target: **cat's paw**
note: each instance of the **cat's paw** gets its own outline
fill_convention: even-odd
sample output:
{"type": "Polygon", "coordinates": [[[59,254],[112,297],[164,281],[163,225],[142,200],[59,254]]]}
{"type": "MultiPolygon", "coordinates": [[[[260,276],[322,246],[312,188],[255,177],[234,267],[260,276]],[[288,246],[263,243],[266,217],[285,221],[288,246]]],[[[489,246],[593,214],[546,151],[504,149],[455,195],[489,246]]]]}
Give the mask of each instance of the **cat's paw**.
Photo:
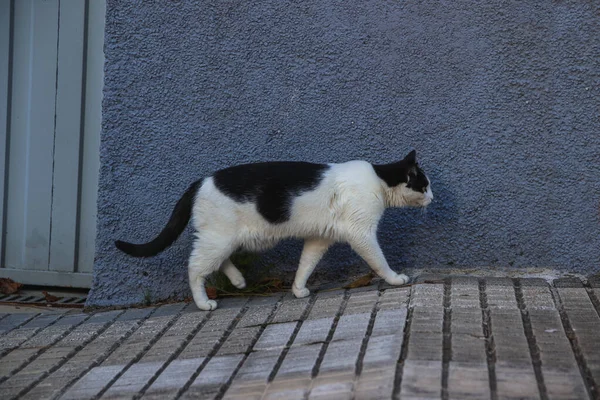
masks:
{"type": "Polygon", "coordinates": [[[388,284],[393,285],[403,285],[409,282],[410,278],[407,275],[403,274],[394,274],[396,275],[392,277],[385,280],[388,284]]]}
{"type": "Polygon", "coordinates": [[[310,291],[305,287],[301,289],[297,289],[294,283],[292,286],[292,291],[294,294],[296,298],[302,298],[307,297],[310,293],[310,291]]]}
{"type": "Polygon", "coordinates": [[[213,300],[208,300],[205,302],[196,302],[197,307],[201,310],[208,311],[215,310],[217,307],[217,302],[213,300]]]}
{"type": "Polygon", "coordinates": [[[246,283],[244,278],[240,276],[240,278],[238,279],[232,279],[231,282],[233,285],[234,286],[239,289],[243,289],[246,287],[246,283]]]}

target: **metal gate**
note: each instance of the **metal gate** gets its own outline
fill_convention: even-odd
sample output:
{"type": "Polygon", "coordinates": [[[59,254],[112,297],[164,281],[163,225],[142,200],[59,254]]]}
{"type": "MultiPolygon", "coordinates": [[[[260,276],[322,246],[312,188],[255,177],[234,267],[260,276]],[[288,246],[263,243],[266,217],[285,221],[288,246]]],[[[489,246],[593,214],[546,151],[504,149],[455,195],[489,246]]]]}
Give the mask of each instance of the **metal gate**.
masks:
{"type": "Polygon", "coordinates": [[[90,287],[94,255],[102,91],[105,0],[0,0],[0,164],[3,168],[0,178],[1,243],[0,264],[0,277],[8,277],[26,284],[90,287]]]}

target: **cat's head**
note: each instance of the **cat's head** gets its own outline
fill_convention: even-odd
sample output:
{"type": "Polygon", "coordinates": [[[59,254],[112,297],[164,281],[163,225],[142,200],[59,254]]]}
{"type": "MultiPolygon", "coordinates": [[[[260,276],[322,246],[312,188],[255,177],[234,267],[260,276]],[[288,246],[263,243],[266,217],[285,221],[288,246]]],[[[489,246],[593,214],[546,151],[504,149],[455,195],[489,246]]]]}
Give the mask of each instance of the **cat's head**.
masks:
{"type": "Polygon", "coordinates": [[[387,202],[389,206],[396,207],[408,206],[419,207],[426,207],[432,202],[433,198],[430,181],[423,170],[418,164],[416,157],[416,152],[414,149],[401,161],[391,164],[374,166],[377,175],[386,183],[387,189],[387,202]]]}
{"type": "Polygon", "coordinates": [[[433,198],[430,181],[423,170],[418,164],[416,157],[416,151],[412,150],[402,161],[407,177],[407,181],[405,185],[400,185],[400,189],[403,193],[408,205],[411,206],[419,206],[423,207],[427,206],[432,202],[433,198]]]}

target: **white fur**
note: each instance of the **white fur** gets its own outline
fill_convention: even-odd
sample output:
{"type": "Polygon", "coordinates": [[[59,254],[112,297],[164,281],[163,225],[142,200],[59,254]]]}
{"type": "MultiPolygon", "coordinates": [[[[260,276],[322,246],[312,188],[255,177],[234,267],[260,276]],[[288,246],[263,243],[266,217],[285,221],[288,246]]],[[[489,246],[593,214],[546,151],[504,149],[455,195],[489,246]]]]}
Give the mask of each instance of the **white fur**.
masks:
{"type": "Polygon", "coordinates": [[[207,298],[204,285],[206,276],[220,268],[237,288],[245,287],[244,278],[228,258],[238,248],[254,251],[270,248],[283,238],[304,238],[305,242],[292,290],[296,297],[304,297],[310,294],[305,284],[316,265],[333,242],[347,242],[369,265],[372,269],[388,283],[398,285],[409,282],[406,275],[396,273],[390,269],[377,241],[376,232],[379,221],[386,207],[417,206],[426,206],[433,200],[430,186],[425,194],[416,192],[401,184],[391,189],[378,177],[370,164],[363,161],[352,161],[341,164],[331,164],[318,187],[293,199],[290,219],[284,223],[270,224],[257,211],[254,203],[238,203],[218,190],[215,186],[212,178],[206,179],[197,193],[193,208],[193,221],[196,236],[188,267],[190,284],[196,306],[204,310],[216,309],[216,302],[207,298]]]}

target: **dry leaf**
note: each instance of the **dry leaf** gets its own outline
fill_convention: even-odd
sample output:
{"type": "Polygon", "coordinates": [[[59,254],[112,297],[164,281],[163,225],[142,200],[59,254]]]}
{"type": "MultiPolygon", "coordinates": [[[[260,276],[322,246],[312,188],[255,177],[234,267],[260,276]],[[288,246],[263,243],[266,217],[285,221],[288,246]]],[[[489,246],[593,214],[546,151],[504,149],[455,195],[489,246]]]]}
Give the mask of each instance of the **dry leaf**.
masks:
{"type": "Polygon", "coordinates": [[[49,302],[55,302],[59,300],[60,298],[56,296],[52,295],[46,291],[42,291],[42,293],[44,296],[46,301],[49,302]]]}
{"type": "Polygon", "coordinates": [[[206,292],[209,299],[216,299],[217,297],[217,289],[214,287],[206,287],[206,292]]]}
{"type": "Polygon", "coordinates": [[[262,285],[269,287],[267,288],[281,289],[283,285],[283,283],[280,278],[276,278],[272,277],[274,278],[266,278],[262,279],[259,283],[259,285],[264,286],[262,285]]]}
{"type": "Polygon", "coordinates": [[[366,286],[370,285],[373,277],[373,274],[369,273],[357,279],[344,287],[344,288],[349,289],[357,288],[366,286]]]}
{"type": "Polygon", "coordinates": [[[23,284],[16,282],[9,278],[0,278],[0,293],[6,295],[17,293],[19,290],[23,285],[23,284]]]}

